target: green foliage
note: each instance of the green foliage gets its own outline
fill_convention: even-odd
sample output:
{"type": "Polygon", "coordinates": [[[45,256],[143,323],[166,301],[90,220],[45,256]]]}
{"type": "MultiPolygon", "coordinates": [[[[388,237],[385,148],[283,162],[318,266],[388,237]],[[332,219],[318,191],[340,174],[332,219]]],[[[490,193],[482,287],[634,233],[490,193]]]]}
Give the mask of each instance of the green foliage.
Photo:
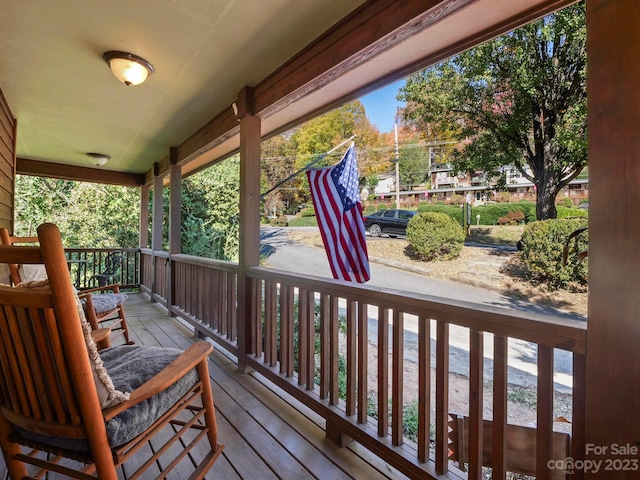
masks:
{"type": "Polygon", "coordinates": [[[421,213],[413,217],[407,224],[406,237],[409,244],[408,248],[410,255],[425,261],[440,259],[451,259],[458,256],[464,243],[465,237],[464,231],[458,223],[445,213],[421,213]]]}
{"type": "Polygon", "coordinates": [[[372,203],[365,206],[364,211],[366,213],[374,212],[376,208],[374,204],[373,205],[372,203]]]}
{"type": "Polygon", "coordinates": [[[398,150],[399,160],[399,167],[400,185],[402,190],[407,190],[412,186],[424,184],[430,176],[429,148],[424,144],[420,144],[419,138],[417,137],[405,139],[405,145],[401,145],[398,150]]]}
{"type": "Polygon", "coordinates": [[[239,195],[238,191],[239,177],[239,157],[235,156],[216,164],[184,180],[182,186],[182,225],[181,240],[183,253],[208,258],[215,258],[232,261],[238,261],[239,249],[239,195]]]}
{"type": "Polygon", "coordinates": [[[566,181],[576,177],[587,163],[586,74],[586,41],[585,2],[582,1],[465,52],[431,68],[409,76],[398,98],[408,103],[403,114],[406,121],[413,123],[423,133],[431,130],[455,132],[459,141],[471,141],[453,155],[454,166],[457,172],[480,170],[491,172],[502,166],[512,165],[526,176],[525,167],[529,166],[537,186],[538,218],[543,219],[556,217],[555,197],[566,181]]]}
{"type": "Polygon", "coordinates": [[[303,217],[315,217],[315,211],[313,207],[306,207],[308,208],[303,208],[300,212],[300,216],[303,217]]]}
{"type": "Polygon", "coordinates": [[[417,442],[418,438],[418,400],[413,400],[403,405],[403,435],[413,442],[417,442]]]}
{"type": "Polygon", "coordinates": [[[18,175],[16,179],[15,211],[16,215],[15,234],[22,236],[35,235],[37,226],[44,222],[56,223],[67,247],[102,248],[134,248],[138,246],[139,233],[139,209],[131,207],[139,204],[140,195],[138,188],[86,183],[18,175]]]}
{"type": "MultiPolygon", "coordinates": [[[[495,225],[500,224],[499,219],[506,217],[513,217],[519,219],[517,223],[534,221],[536,217],[535,210],[535,205],[531,202],[522,201],[524,202],[496,203],[488,203],[476,206],[472,206],[472,223],[476,224],[476,216],[480,214],[480,225],[495,225]],[[520,213],[513,213],[511,212],[522,212],[520,213]]],[[[441,212],[445,213],[454,219],[458,225],[461,223],[462,210],[459,205],[430,204],[422,201],[416,210],[421,213],[428,212],[441,212]]],[[[581,215],[577,213],[575,216],[581,215]]],[[[579,209],[572,209],[572,211],[579,209]]]]}
{"type": "Polygon", "coordinates": [[[562,198],[556,202],[556,206],[568,207],[572,207],[574,206],[572,201],[570,198],[566,197],[562,198]]]}
{"type": "Polygon", "coordinates": [[[312,227],[318,225],[317,220],[315,216],[311,217],[307,217],[293,218],[288,222],[288,227],[312,227]]]}
{"type": "Polygon", "coordinates": [[[381,203],[377,206],[376,210],[379,211],[383,211],[388,209],[388,208],[387,204],[381,203]]]}
{"type": "Polygon", "coordinates": [[[565,243],[572,233],[581,228],[587,228],[587,219],[554,219],[550,220],[533,222],[527,225],[522,235],[520,260],[526,269],[529,280],[535,283],[544,283],[551,289],[563,288],[568,289],[577,289],[586,285],[587,281],[588,264],[587,259],[581,260],[576,254],[588,250],[588,238],[586,234],[579,235],[570,242],[567,263],[563,263],[563,251],[565,243]]]}
{"type": "Polygon", "coordinates": [[[558,218],[584,217],[588,217],[588,212],[583,209],[575,207],[570,207],[558,206],[557,208],[558,214],[558,218]]]}
{"type": "MultiPolygon", "coordinates": [[[[16,234],[23,236],[35,235],[35,227],[44,222],[57,223],[67,247],[100,248],[134,248],[138,246],[140,221],[139,217],[140,191],[136,188],[58,180],[26,176],[16,176],[16,234]]],[[[205,257],[237,261],[239,232],[238,228],[239,200],[238,194],[239,172],[239,160],[234,156],[182,181],[182,221],[181,244],[183,253],[205,257]]],[[[163,189],[163,235],[165,248],[168,235],[168,200],[167,189],[163,189]]]]}
{"type": "Polygon", "coordinates": [[[433,205],[426,202],[421,202],[417,209],[418,213],[435,212],[445,213],[456,221],[457,225],[461,225],[462,217],[462,210],[459,205],[449,205],[441,203],[433,205]]]}
{"type": "Polygon", "coordinates": [[[500,218],[512,218],[511,217],[520,219],[522,214],[522,219],[516,223],[526,222],[527,223],[535,220],[536,216],[535,204],[531,202],[511,202],[509,203],[490,203],[473,207],[472,212],[474,219],[476,215],[480,214],[480,224],[485,225],[495,225],[500,224],[500,218]],[[521,212],[521,215],[513,213],[514,212],[521,212]]]}

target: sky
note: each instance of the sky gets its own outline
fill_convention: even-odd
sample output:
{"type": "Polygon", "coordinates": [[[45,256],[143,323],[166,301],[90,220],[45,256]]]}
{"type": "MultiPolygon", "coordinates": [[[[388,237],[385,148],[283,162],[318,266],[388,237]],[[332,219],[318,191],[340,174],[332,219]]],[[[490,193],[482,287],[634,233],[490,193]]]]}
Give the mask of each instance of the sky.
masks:
{"type": "Polygon", "coordinates": [[[367,95],[359,99],[364,106],[367,116],[372,124],[376,125],[380,132],[384,133],[389,132],[394,130],[394,122],[396,111],[398,106],[403,106],[404,102],[397,102],[396,97],[401,86],[404,85],[404,80],[400,80],[367,95]]]}

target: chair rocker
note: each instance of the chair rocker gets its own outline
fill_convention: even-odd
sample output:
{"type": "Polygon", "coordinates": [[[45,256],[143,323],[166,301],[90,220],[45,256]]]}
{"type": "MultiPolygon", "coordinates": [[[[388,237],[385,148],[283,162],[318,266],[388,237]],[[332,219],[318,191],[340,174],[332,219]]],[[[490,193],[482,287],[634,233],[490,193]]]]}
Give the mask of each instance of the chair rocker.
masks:
{"type": "Polygon", "coordinates": [[[208,369],[208,358],[213,346],[201,340],[185,350],[139,346],[118,346],[97,351],[69,276],[64,250],[58,229],[54,224],[43,224],[38,229],[39,246],[0,246],[0,262],[11,264],[45,264],[48,280],[15,286],[0,285],[0,381],[0,444],[11,479],[42,478],[48,471],[78,479],[118,479],[118,469],[124,466],[127,478],[158,478],[178,467],[182,477],[186,468],[192,472],[189,478],[200,479],[210,470],[224,447],[218,443],[216,421],[208,369]],[[144,448],[153,439],[153,448],[144,448]],[[140,459],[147,451],[149,459],[140,459]]]}

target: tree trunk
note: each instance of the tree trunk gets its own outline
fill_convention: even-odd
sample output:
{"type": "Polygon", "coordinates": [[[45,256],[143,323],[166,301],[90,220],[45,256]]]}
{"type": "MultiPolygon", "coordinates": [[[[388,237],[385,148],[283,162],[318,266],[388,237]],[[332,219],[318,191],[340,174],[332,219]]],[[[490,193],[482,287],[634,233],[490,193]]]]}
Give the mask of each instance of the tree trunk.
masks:
{"type": "Polygon", "coordinates": [[[536,191],[536,214],[537,220],[555,219],[557,216],[557,210],[555,204],[556,197],[559,191],[558,186],[558,181],[548,177],[547,176],[546,181],[538,181],[536,191]]]}

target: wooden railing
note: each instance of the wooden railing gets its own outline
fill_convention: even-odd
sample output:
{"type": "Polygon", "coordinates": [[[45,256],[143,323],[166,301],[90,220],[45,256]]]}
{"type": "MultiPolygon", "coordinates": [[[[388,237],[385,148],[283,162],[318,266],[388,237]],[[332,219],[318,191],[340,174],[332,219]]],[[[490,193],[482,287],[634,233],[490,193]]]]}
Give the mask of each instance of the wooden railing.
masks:
{"type": "MultiPolygon", "coordinates": [[[[567,452],[574,460],[583,458],[586,322],[518,312],[469,303],[290,274],[254,266],[246,271],[251,287],[247,353],[244,362],[326,419],[326,434],[340,444],[352,438],[411,478],[457,478],[461,473],[450,460],[449,426],[450,400],[463,400],[469,420],[469,478],[482,478],[482,416],[493,421],[492,478],[505,478],[507,455],[505,438],[511,371],[519,367],[518,359],[509,354],[509,349],[527,349],[535,386],[536,462],[538,479],[553,477],[549,467],[551,459],[554,415],[554,377],[572,394],[572,405],[567,415],[571,423],[571,452],[567,452]],[[415,397],[416,440],[409,440],[404,432],[406,398],[415,397]],[[468,392],[449,393],[454,367],[463,369],[468,380],[468,392]],[[554,356],[572,364],[571,371],[562,374],[554,369],[554,356]],[[407,382],[405,371],[417,370],[417,381],[407,382]],[[483,402],[491,397],[491,408],[483,402]]],[[[239,277],[237,264],[178,255],[171,257],[171,312],[193,324],[198,334],[208,336],[238,356],[236,286],[239,277]]],[[[146,261],[155,258],[143,251],[143,281],[158,277],[147,272],[146,261]]]]}
{"type": "Polygon", "coordinates": [[[98,284],[94,277],[94,275],[104,272],[106,258],[110,253],[118,251],[122,253],[120,267],[117,271],[118,277],[118,281],[123,289],[129,289],[138,288],[140,275],[140,264],[139,249],[101,248],[67,248],[65,251],[67,256],[72,277],[75,286],[79,289],[96,287],[98,284]]]}

